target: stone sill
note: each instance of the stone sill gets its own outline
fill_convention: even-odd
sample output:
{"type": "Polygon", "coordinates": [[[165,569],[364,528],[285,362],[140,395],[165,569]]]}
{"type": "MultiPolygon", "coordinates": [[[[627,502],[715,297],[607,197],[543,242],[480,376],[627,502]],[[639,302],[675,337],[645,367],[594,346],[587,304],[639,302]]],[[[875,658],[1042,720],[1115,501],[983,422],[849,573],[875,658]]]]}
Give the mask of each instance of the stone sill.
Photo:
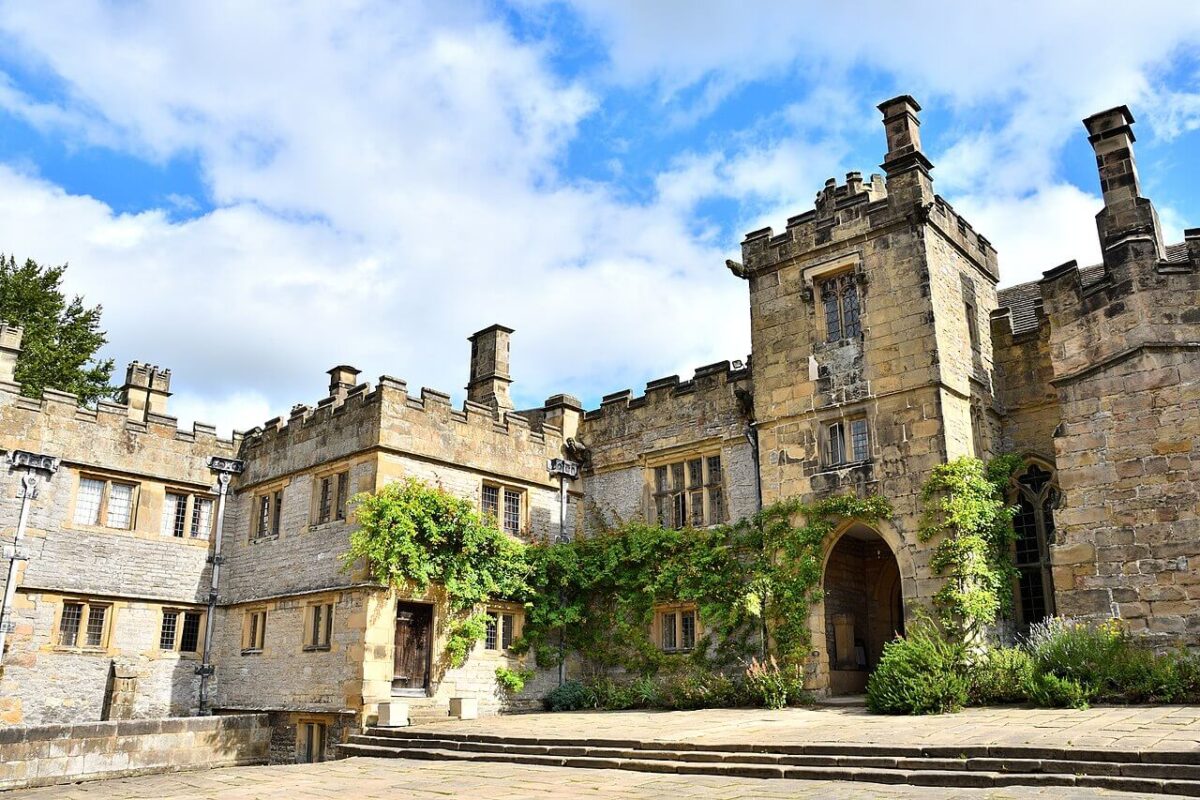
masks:
{"type": "Polygon", "coordinates": [[[259,649],[255,649],[245,649],[241,650],[240,654],[241,656],[262,655],[263,650],[259,649]]]}
{"type": "Polygon", "coordinates": [[[251,537],[248,542],[252,545],[270,541],[277,541],[280,537],[279,533],[265,536],[251,537]]]}
{"type": "Polygon", "coordinates": [[[303,648],[303,652],[331,652],[331,645],[305,645],[303,648]]]}

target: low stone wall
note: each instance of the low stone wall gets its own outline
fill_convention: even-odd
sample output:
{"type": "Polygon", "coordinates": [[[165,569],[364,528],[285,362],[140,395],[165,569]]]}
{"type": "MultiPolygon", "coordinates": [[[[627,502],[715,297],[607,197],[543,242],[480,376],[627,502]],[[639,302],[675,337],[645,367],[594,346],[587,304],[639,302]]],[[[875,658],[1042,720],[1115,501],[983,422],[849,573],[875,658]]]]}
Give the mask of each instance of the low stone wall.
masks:
{"type": "Polygon", "coordinates": [[[114,721],[69,725],[21,726],[0,728],[0,790],[204,768],[266,763],[271,735],[267,714],[114,721]]]}

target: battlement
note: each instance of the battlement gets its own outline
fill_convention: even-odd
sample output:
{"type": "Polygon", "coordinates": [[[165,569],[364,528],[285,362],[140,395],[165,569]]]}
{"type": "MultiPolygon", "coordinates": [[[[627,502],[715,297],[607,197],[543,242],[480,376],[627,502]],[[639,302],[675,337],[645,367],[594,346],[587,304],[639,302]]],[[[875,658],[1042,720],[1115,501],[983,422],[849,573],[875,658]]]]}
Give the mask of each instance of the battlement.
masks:
{"type": "Polygon", "coordinates": [[[881,104],[889,150],[882,165],[888,176],[873,175],[864,183],[861,172],[848,172],[844,185],[831,178],[817,195],[813,209],[787,219],[784,231],[778,234],[769,226],[746,234],[742,243],[742,263],[731,262],[729,266],[740,278],[769,271],[781,265],[840,244],[873,237],[897,225],[931,224],[995,281],[999,275],[996,249],[941,197],[933,194],[930,173],[933,167],[921,149],[917,113],[921,107],[908,95],[881,104]]]}
{"type": "Polygon", "coordinates": [[[643,395],[634,398],[632,390],[626,389],[603,396],[599,408],[585,412],[584,421],[595,421],[614,418],[638,410],[665,398],[672,398],[702,392],[720,391],[734,385],[748,382],[750,378],[750,366],[748,358],[745,363],[738,361],[722,361],[696,368],[691,379],[682,381],[677,374],[648,381],[643,395]]]}
{"type": "Polygon", "coordinates": [[[126,403],[101,400],[92,408],[82,405],[79,397],[74,394],[53,389],[44,389],[41,398],[31,398],[20,394],[20,385],[9,382],[0,382],[0,405],[7,403],[20,410],[49,416],[59,421],[71,420],[99,425],[137,435],[141,434],[184,442],[194,442],[214,445],[219,449],[232,448],[240,442],[242,435],[235,431],[230,438],[218,437],[215,426],[204,422],[193,422],[190,429],[180,429],[177,418],[165,414],[149,413],[142,416],[132,416],[126,403]]]}
{"type": "Polygon", "coordinates": [[[336,394],[323,398],[314,405],[296,404],[286,418],[276,417],[244,433],[243,450],[249,458],[262,449],[287,448],[334,424],[359,436],[359,444],[365,446],[386,440],[389,435],[385,428],[403,423],[411,426],[444,429],[451,423],[465,427],[458,434],[469,436],[467,428],[536,443],[562,445],[562,429],[540,419],[536,425],[524,414],[511,411],[496,411],[490,406],[466,399],[459,410],[453,407],[448,393],[422,386],[418,395],[409,395],[405,380],[383,375],[373,389],[369,383],[362,383],[348,389],[342,397],[336,394]],[[385,405],[390,410],[385,420],[385,405]]]}

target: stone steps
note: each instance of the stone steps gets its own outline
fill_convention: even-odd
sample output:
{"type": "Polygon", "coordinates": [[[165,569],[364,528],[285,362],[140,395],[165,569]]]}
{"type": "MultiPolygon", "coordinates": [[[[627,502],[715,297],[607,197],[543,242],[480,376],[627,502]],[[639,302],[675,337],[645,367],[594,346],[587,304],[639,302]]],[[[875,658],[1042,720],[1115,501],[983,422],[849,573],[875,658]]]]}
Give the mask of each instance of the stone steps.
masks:
{"type": "Polygon", "coordinates": [[[373,728],[340,746],[342,755],[416,759],[516,763],[575,768],[621,769],[633,771],[736,776],[741,777],[852,781],[932,786],[984,788],[1015,785],[1092,787],[1132,792],[1200,797],[1200,752],[1145,752],[1009,746],[929,747],[838,744],[816,744],[781,746],[648,742],[619,739],[571,739],[515,737],[373,728]]]}

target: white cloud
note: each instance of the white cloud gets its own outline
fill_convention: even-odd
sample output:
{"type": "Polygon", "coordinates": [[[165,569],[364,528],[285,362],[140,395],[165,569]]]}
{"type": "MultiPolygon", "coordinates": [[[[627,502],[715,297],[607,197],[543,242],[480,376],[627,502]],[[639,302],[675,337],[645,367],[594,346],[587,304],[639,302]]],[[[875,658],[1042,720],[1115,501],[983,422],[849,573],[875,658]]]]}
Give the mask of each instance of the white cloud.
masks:
{"type": "MultiPolygon", "coordinates": [[[[953,105],[964,119],[993,102],[1010,109],[984,131],[971,126],[939,155],[938,185],[1000,249],[1008,283],[1094,250],[1094,199],[1055,177],[1055,154],[1085,113],[1116,103],[1163,96],[1150,71],[1200,31],[1200,13],[1192,3],[1132,17],[1118,32],[1092,6],[836,5],[800,12],[782,1],[748,14],[743,4],[577,2],[608,46],[608,73],[568,81],[555,74],[547,55],[553,44],[515,38],[485,0],[274,4],[225,1],[190,4],[17,3],[0,6],[0,34],[14,59],[55,89],[45,98],[0,75],[0,107],[74,146],[109,146],[155,162],[194,155],[218,209],[180,222],[190,198],[167,198],[164,210],[122,215],[93,197],[72,196],[27,171],[0,168],[0,245],[45,262],[71,261],[70,288],[105,306],[113,356],[172,366],[175,412],[246,428],[324,392],[323,368],[344,362],[452,391],[466,383],[467,334],[496,321],[515,326],[515,391],[531,403],[560,390],[594,394],[621,388],[677,366],[744,356],[748,343],[745,289],[721,264],[731,248],[695,210],[706,199],[734,200],[742,230],[772,223],[810,207],[813,195],[852,153],[850,143],[879,122],[851,77],[864,70],[884,83],[953,105]],[[798,101],[724,139],[680,154],[661,167],[650,202],[631,202],[606,183],[572,182],[561,173],[565,150],[613,83],[659,88],[663,124],[686,125],[744,83],[765,78],[796,80],[798,101]],[[1100,46],[1119,34],[1121,47],[1100,46]]],[[[1188,129],[1194,111],[1186,91],[1165,101],[1164,131],[1188,129]]]]}

